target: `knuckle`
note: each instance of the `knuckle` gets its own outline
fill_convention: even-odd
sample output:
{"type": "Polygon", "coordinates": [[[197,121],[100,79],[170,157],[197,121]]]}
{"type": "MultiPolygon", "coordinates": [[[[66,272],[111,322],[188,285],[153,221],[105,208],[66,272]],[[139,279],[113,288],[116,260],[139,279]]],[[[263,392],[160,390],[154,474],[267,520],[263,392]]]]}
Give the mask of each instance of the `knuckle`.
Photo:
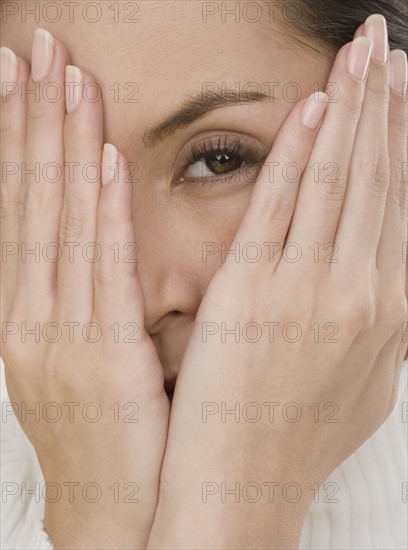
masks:
{"type": "Polygon", "coordinates": [[[112,288],[115,282],[115,271],[113,266],[108,262],[102,261],[95,265],[94,274],[94,282],[98,287],[103,288],[112,288]]]}
{"type": "Polygon", "coordinates": [[[341,100],[342,104],[342,111],[341,116],[343,116],[350,122],[355,124],[358,122],[361,112],[361,99],[359,98],[350,97],[346,95],[344,95],[341,100]]]}
{"type": "Polygon", "coordinates": [[[373,327],[375,323],[376,317],[375,307],[373,303],[367,300],[365,301],[361,301],[356,304],[356,309],[355,318],[358,324],[359,323],[364,327],[368,328],[369,327],[373,327]]]}
{"type": "Polygon", "coordinates": [[[65,207],[62,212],[59,229],[59,236],[60,242],[74,242],[82,240],[84,233],[84,220],[83,209],[79,206],[70,205],[69,207],[65,207]]]}
{"type": "Polygon", "coordinates": [[[318,190],[318,197],[321,201],[326,202],[328,201],[334,203],[342,203],[344,196],[346,185],[345,179],[339,179],[336,184],[320,184],[318,190]]]}
{"type": "Polygon", "coordinates": [[[2,338],[1,336],[2,344],[1,346],[2,350],[2,357],[6,366],[10,368],[14,371],[32,363],[33,361],[33,351],[32,346],[28,346],[23,344],[21,336],[21,331],[22,323],[17,321],[10,321],[10,320],[2,325],[2,338]]]}
{"type": "Polygon", "coordinates": [[[348,304],[343,304],[346,306],[342,317],[346,319],[345,324],[348,323],[353,330],[357,328],[361,330],[373,327],[375,324],[377,317],[376,307],[374,302],[365,289],[357,295],[354,294],[354,296],[348,304]]]}
{"type": "Polygon", "coordinates": [[[259,195],[253,194],[250,200],[250,209],[255,212],[258,219],[267,224],[272,224],[278,221],[286,222],[291,219],[293,212],[294,205],[293,201],[288,194],[279,189],[280,186],[276,186],[272,185],[265,189],[259,195]]]}
{"type": "Polygon", "coordinates": [[[407,134],[407,127],[406,112],[399,107],[400,106],[396,107],[390,104],[389,113],[389,122],[391,127],[391,131],[394,136],[398,139],[400,139],[402,143],[406,144],[407,134]]]}
{"type": "Polygon", "coordinates": [[[340,167],[345,165],[340,162],[335,178],[331,177],[318,182],[317,191],[317,198],[324,202],[342,203],[347,186],[348,176],[347,171],[346,171],[340,167]]]}
{"type": "Polygon", "coordinates": [[[8,141],[15,132],[15,120],[13,123],[13,120],[9,117],[4,115],[4,113],[3,108],[1,112],[0,123],[0,129],[1,135],[3,138],[7,134],[8,141]]]}
{"type": "Polygon", "coordinates": [[[391,191],[389,194],[389,198],[390,204],[393,210],[393,215],[397,215],[397,219],[404,220],[406,219],[407,211],[407,187],[404,175],[404,170],[406,169],[403,165],[402,168],[396,166],[391,169],[390,179],[391,191]]]}
{"type": "Polygon", "coordinates": [[[375,101],[379,103],[386,103],[388,106],[389,98],[389,86],[383,72],[383,68],[380,68],[382,74],[374,76],[376,77],[367,80],[367,92],[372,95],[375,101]]]}
{"type": "Polygon", "coordinates": [[[27,102],[27,121],[28,125],[32,124],[36,128],[43,129],[44,122],[48,120],[55,125],[56,122],[60,123],[64,120],[65,114],[65,101],[64,96],[58,84],[54,83],[52,86],[54,91],[44,89],[37,94],[30,97],[27,102]],[[55,90],[57,95],[55,95],[55,90]]]}
{"type": "Polygon", "coordinates": [[[42,123],[49,115],[49,105],[45,102],[35,98],[28,101],[27,110],[27,122],[36,124],[37,123],[42,123]]]}
{"type": "Polygon", "coordinates": [[[24,346],[20,345],[20,346],[7,343],[2,343],[2,356],[4,360],[5,365],[12,370],[13,373],[27,363],[30,358],[29,355],[25,351],[24,346]]]}
{"type": "Polygon", "coordinates": [[[9,186],[3,183],[0,187],[0,216],[3,221],[10,219],[15,219],[16,215],[16,211],[18,204],[15,194],[14,190],[9,186]]]}
{"type": "Polygon", "coordinates": [[[101,200],[98,209],[99,218],[103,224],[115,227],[117,227],[119,223],[124,222],[123,218],[120,219],[115,208],[112,208],[112,204],[105,200],[101,200]]]}
{"type": "Polygon", "coordinates": [[[293,133],[287,133],[284,140],[280,140],[279,147],[279,158],[281,158],[288,162],[291,162],[298,158],[297,152],[299,148],[299,142],[297,136],[294,136],[293,133]]]}
{"type": "MultiPolygon", "coordinates": [[[[271,196],[268,201],[264,201],[269,204],[269,211],[266,207],[266,212],[264,212],[266,219],[270,218],[272,222],[273,221],[287,222],[291,219],[293,212],[293,204],[291,200],[286,196],[280,193],[276,193],[271,196]]],[[[265,203],[265,207],[267,206],[265,203]]]]}
{"type": "Polygon", "coordinates": [[[387,192],[390,179],[390,163],[389,159],[388,154],[384,153],[383,148],[376,152],[373,168],[373,175],[371,181],[371,188],[374,192],[376,194],[380,196],[386,194],[387,192]]]}
{"type": "Polygon", "coordinates": [[[19,185],[18,196],[16,200],[16,210],[18,213],[18,221],[22,226],[32,222],[36,223],[40,223],[44,220],[48,219],[61,209],[61,202],[62,198],[59,185],[45,185],[40,181],[33,180],[29,183],[22,183],[19,185]]]}
{"type": "Polygon", "coordinates": [[[382,197],[386,195],[390,181],[390,163],[388,154],[383,150],[387,150],[387,147],[382,147],[380,143],[379,146],[374,150],[367,150],[361,155],[356,155],[356,159],[353,163],[352,175],[357,179],[363,179],[368,181],[367,185],[371,192],[377,197],[382,197]]]}
{"type": "Polygon", "coordinates": [[[396,287],[394,292],[389,290],[381,305],[381,322],[392,329],[404,329],[407,321],[407,300],[403,288],[400,293],[396,287]]]}
{"type": "Polygon", "coordinates": [[[16,364],[16,362],[17,358],[15,353],[14,353],[18,348],[18,347],[10,345],[7,341],[8,340],[4,341],[4,336],[2,339],[2,359],[3,359],[6,366],[9,367],[16,364]]]}
{"type": "Polygon", "coordinates": [[[40,194],[39,185],[30,185],[26,183],[21,184],[18,199],[18,204],[19,222],[23,225],[27,222],[29,218],[32,213],[38,211],[40,203],[40,194]]]}

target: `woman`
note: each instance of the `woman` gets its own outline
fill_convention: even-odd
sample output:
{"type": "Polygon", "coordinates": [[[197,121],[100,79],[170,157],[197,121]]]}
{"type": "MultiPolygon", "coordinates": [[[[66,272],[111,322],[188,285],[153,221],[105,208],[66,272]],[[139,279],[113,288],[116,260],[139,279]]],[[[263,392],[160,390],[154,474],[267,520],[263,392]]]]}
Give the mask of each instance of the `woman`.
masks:
{"type": "Polygon", "coordinates": [[[3,409],[4,457],[5,547],[12,548],[308,548],[402,548],[406,545],[404,525],[404,424],[401,415],[407,372],[401,368],[406,351],[407,103],[406,17],[399,2],[258,2],[174,2],[169,0],[119,3],[3,3],[2,49],[3,275],[2,299],[3,351],[8,394],[3,409]]]}

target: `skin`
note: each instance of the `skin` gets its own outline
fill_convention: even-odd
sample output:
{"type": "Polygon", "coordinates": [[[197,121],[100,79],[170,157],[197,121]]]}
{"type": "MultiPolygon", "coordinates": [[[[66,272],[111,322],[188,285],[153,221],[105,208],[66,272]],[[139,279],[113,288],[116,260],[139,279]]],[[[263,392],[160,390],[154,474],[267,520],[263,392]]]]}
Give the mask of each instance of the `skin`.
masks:
{"type": "MultiPolygon", "coordinates": [[[[79,501],[46,507],[45,526],[57,548],[100,547],[142,548],[241,547],[296,547],[309,501],[289,509],[283,504],[256,508],[255,519],[241,507],[213,506],[209,513],[191,487],[203,478],[225,479],[231,455],[237,479],[298,479],[302,486],[323,480],[383,422],[394,406],[400,366],[407,347],[401,344],[400,325],[406,319],[405,270],[399,259],[400,243],[406,239],[406,193],[397,177],[406,153],[406,103],[389,90],[389,66],[372,63],[367,83],[352,80],[344,67],[349,45],[341,50],[329,78],[335,55],[317,44],[301,42],[282,22],[234,25],[217,21],[205,24],[193,3],[146,2],[138,26],[106,23],[90,26],[80,20],[68,25],[61,21],[51,29],[56,39],[54,64],[48,80],[63,83],[66,63],[83,68],[85,81],[99,81],[104,102],[85,103],[67,116],[64,103],[22,105],[14,96],[2,105],[2,118],[17,120],[2,153],[4,159],[76,160],[101,162],[103,142],[113,143],[120,152],[120,184],[86,186],[78,179],[69,187],[62,181],[51,189],[42,183],[38,202],[32,181],[18,206],[18,185],[5,187],[4,241],[96,240],[106,252],[112,242],[138,242],[138,264],[112,263],[106,253],[98,264],[80,261],[70,264],[65,254],[58,266],[43,262],[38,265],[7,262],[2,318],[12,321],[96,320],[105,330],[117,319],[122,325],[131,319],[144,328],[138,345],[114,344],[106,337],[96,345],[62,341],[58,348],[47,345],[3,346],[11,401],[97,401],[107,408],[115,401],[140,403],[144,421],[134,430],[125,424],[106,421],[98,424],[22,425],[37,451],[46,481],[99,480],[104,487],[137,479],[142,489],[143,507],[135,508],[102,500],[96,508],[79,501]],[[289,189],[283,180],[272,195],[266,176],[231,187],[221,182],[206,187],[185,184],[172,190],[172,164],[186,143],[200,134],[218,130],[246,134],[258,141],[269,161],[288,162],[295,158],[305,171],[309,159],[337,162],[343,175],[354,165],[354,174],[367,174],[362,188],[350,177],[339,201],[331,193],[319,195],[309,177],[289,189]],[[306,98],[318,83],[322,90],[328,79],[340,85],[340,102],[329,104],[322,128],[311,132],[300,125],[302,102],[295,105],[277,96],[274,102],[242,103],[217,109],[153,146],[146,147],[146,131],[163,121],[205,82],[242,82],[242,74],[247,82],[297,82],[306,98]],[[339,403],[341,424],[318,429],[309,422],[289,435],[284,426],[274,426],[274,451],[263,442],[269,440],[270,426],[260,425],[255,433],[247,423],[226,432],[220,424],[203,424],[201,417],[201,401],[265,402],[273,392],[282,402],[297,401],[306,407],[317,401],[339,403]],[[253,358],[253,347],[221,344],[219,339],[202,344],[201,322],[265,321],[273,318],[285,323],[295,319],[302,326],[335,319],[344,332],[340,342],[329,347],[302,340],[296,347],[280,341],[272,350],[264,341],[257,349],[257,373],[245,370],[253,358]],[[340,266],[306,261],[294,264],[276,263],[223,262],[217,254],[202,262],[202,243],[284,242],[285,237],[307,249],[310,244],[340,241],[340,266]],[[140,82],[139,104],[114,103],[109,87],[115,82],[140,82]],[[389,144],[391,173],[374,188],[373,154],[386,151],[389,144]],[[170,410],[162,381],[169,387],[181,368],[166,442],[170,410]],[[139,164],[138,184],[125,183],[125,160],[139,164]],[[110,49],[119,33],[132,60],[110,49]],[[257,441],[257,454],[238,445],[243,441],[257,441]],[[293,292],[307,281],[313,282],[311,294],[293,292]],[[313,382],[316,371],[325,383],[322,389],[313,382]],[[311,437],[318,452],[308,453],[311,437]],[[69,465],[62,459],[75,448],[69,465]],[[301,370],[306,357],[313,367],[301,370]],[[380,138],[371,144],[374,127],[380,138]],[[308,456],[301,466],[294,457],[308,456]],[[335,132],[344,148],[331,139],[335,132]],[[192,526],[191,516],[203,519],[192,526]],[[365,268],[357,271],[356,257],[365,268]],[[224,519],[233,529],[222,529],[224,519]],[[351,419],[362,418],[355,428],[351,419]],[[222,43],[223,59],[217,54],[222,43]],[[354,164],[363,157],[364,166],[354,164]]],[[[19,55],[19,79],[28,82],[31,39],[36,25],[21,24],[11,19],[4,27],[3,43],[19,55]]]]}
{"type": "MultiPolygon", "coordinates": [[[[269,151],[283,121],[294,105],[277,97],[275,102],[244,103],[217,109],[201,120],[167,138],[153,148],[146,148],[141,141],[145,131],[165,119],[182,105],[187,96],[201,91],[203,82],[223,82],[232,87],[237,83],[253,82],[260,83],[262,91],[268,91],[263,82],[297,82],[306,98],[318,81],[322,90],[334,57],[324,57],[286,34],[274,23],[265,25],[242,22],[242,31],[238,34],[234,25],[220,22],[219,18],[206,24],[201,21],[201,7],[182,3],[153,2],[143,3],[139,25],[113,24],[108,12],[99,24],[89,25],[80,18],[73,24],[63,20],[50,30],[69,50],[72,63],[85,70],[92,69],[92,75],[101,86],[104,100],[104,141],[114,144],[127,160],[139,164],[138,183],[134,188],[135,232],[139,249],[138,268],[145,299],[145,322],[147,331],[152,335],[168,379],[177,374],[186,342],[203,295],[214,273],[220,264],[221,257],[209,257],[206,263],[202,263],[202,242],[224,242],[230,244],[245,210],[252,188],[251,182],[231,192],[223,188],[221,193],[215,186],[205,192],[185,188],[171,194],[170,183],[173,176],[171,165],[185,143],[201,132],[224,130],[252,135],[269,151]],[[109,87],[118,82],[123,98],[133,90],[122,89],[127,82],[140,82],[139,103],[115,103],[109,87]],[[241,65],[230,63],[230,74],[225,75],[225,61],[217,55],[219,41],[223,44],[224,58],[244,63],[245,79],[241,75],[241,65]],[[129,55],[118,56],[112,48],[119,31],[129,55]],[[179,46],[170,49],[163,45],[178,36],[179,46]],[[157,48],[157,37],[161,37],[162,48],[157,48]],[[174,68],[169,72],[169,54],[174,68]],[[289,66],[296,66],[296,74],[289,70],[289,66]],[[154,54],[154,63],[146,62],[154,54]],[[162,94],[163,82],[168,91],[162,94]],[[184,45],[195,43],[193,49],[184,45]],[[287,50],[282,50],[286,40],[287,50]]],[[[31,59],[31,44],[36,24],[20,24],[15,16],[3,28],[3,43],[27,61],[31,59]]]]}

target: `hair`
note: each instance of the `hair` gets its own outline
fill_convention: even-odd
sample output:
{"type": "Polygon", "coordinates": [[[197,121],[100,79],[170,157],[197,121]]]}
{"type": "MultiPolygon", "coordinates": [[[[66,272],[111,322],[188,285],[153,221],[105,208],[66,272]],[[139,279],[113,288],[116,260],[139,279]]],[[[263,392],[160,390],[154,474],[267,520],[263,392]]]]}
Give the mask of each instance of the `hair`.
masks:
{"type": "Polygon", "coordinates": [[[293,2],[282,0],[282,4],[289,8],[289,4],[295,5],[301,12],[301,16],[296,22],[295,17],[291,24],[299,33],[305,37],[318,40],[337,50],[346,43],[352,40],[355,31],[365,20],[371,14],[382,14],[387,20],[390,50],[400,49],[408,53],[408,2],[404,0],[299,0],[293,2]]]}

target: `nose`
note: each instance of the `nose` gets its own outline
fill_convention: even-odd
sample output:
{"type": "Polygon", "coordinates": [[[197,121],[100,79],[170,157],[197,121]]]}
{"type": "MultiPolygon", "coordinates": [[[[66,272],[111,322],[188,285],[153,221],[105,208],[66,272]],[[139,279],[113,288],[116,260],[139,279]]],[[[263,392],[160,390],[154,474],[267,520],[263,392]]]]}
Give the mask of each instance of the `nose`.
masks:
{"type": "Polygon", "coordinates": [[[195,284],[194,277],[191,273],[191,266],[184,265],[182,259],[177,259],[175,251],[165,250],[161,245],[158,251],[157,242],[149,252],[145,248],[139,247],[140,257],[138,268],[144,295],[145,305],[145,328],[149,334],[156,335],[166,330],[175,322],[180,325],[181,317],[185,320],[194,321],[202,297],[200,290],[195,284]]]}
{"type": "Polygon", "coordinates": [[[135,225],[136,241],[138,246],[137,265],[144,296],[144,308],[145,328],[150,335],[157,335],[167,330],[176,323],[179,328],[186,322],[193,322],[205,290],[200,275],[200,266],[195,258],[197,245],[193,238],[187,239],[182,237],[186,230],[182,216],[176,216],[168,203],[163,205],[159,197],[147,197],[140,193],[138,198],[139,204],[136,209],[135,216],[135,225]]]}
{"type": "Polygon", "coordinates": [[[197,312],[214,270],[214,266],[202,261],[202,241],[206,239],[200,224],[182,199],[174,199],[165,186],[155,185],[154,177],[147,180],[147,176],[145,181],[141,182],[134,195],[134,212],[135,238],[138,246],[137,265],[144,296],[144,316],[145,328],[153,340],[163,367],[166,380],[173,379],[177,374],[197,312]]]}
{"type": "Polygon", "coordinates": [[[169,245],[155,241],[150,244],[146,242],[140,249],[139,273],[144,295],[144,309],[145,327],[152,339],[162,365],[164,373],[166,391],[173,391],[187,341],[190,335],[202,296],[198,282],[192,270],[192,264],[188,265],[186,260],[177,248],[173,248],[169,245]]]}

